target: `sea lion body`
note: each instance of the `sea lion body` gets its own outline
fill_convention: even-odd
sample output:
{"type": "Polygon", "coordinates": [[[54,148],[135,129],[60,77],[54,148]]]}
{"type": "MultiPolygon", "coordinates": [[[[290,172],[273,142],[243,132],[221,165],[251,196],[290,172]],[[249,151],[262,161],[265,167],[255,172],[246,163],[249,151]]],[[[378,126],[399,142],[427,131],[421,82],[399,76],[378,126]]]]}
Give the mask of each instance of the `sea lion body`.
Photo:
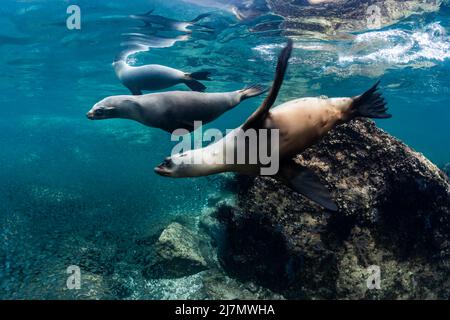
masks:
{"type": "Polygon", "coordinates": [[[216,93],[205,93],[189,91],[177,91],[156,93],[139,96],[131,96],[127,95],[119,96],[114,96],[106,98],[94,105],[87,115],[89,119],[96,120],[114,118],[121,118],[135,120],[147,126],[159,128],[171,133],[177,129],[185,129],[189,131],[194,131],[194,121],[201,121],[205,124],[214,120],[227,111],[235,107],[242,101],[248,98],[263,94],[264,90],[261,86],[254,86],[248,88],[232,92],[216,93]]]}
{"type": "MultiPolygon", "coordinates": [[[[292,100],[280,105],[269,112],[263,124],[259,129],[279,129],[279,156],[281,160],[292,157],[318,142],[330,131],[338,125],[353,118],[354,113],[351,107],[353,102],[352,98],[335,98],[327,99],[319,97],[292,100]]],[[[173,173],[173,177],[186,177],[201,176],[227,172],[232,172],[255,176],[259,175],[261,164],[260,158],[256,164],[250,164],[226,163],[226,157],[230,154],[237,154],[237,139],[242,139],[242,126],[227,134],[223,139],[204,148],[191,150],[179,155],[172,156],[171,160],[181,160],[193,163],[195,159],[202,159],[202,163],[191,166],[184,166],[186,170],[182,170],[173,173]]],[[[247,143],[245,152],[249,153],[249,147],[247,143]]],[[[268,144],[267,149],[271,148],[268,144]]]]}
{"type": "MultiPolygon", "coordinates": [[[[209,13],[201,14],[197,16],[197,17],[190,21],[182,21],[176,20],[162,16],[158,15],[152,15],[153,9],[147,13],[140,15],[131,15],[130,18],[140,20],[145,23],[144,27],[148,27],[155,28],[155,26],[159,27],[165,31],[177,31],[181,32],[190,33],[191,32],[190,28],[196,24],[196,23],[210,15],[209,13]]],[[[201,26],[207,28],[209,27],[203,26],[201,26]]]]}
{"type": "Polygon", "coordinates": [[[176,69],[161,65],[154,64],[135,67],[129,65],[123,61],[118,61],[113,64],[117,76],[124,86],[125,86],[135,95],[141,95],[143,90],[149,90],[149,91],[165,89],[178,84],[183,83],[190,87],[192,90],[199,91],[203,91],[207,88],[196,80],[209,80],[209,72],[202,72],[190,74],[176,69]]]}
{"type": "Polygon", "coordinates": [[[154,169],[157,174],[168,177],[191,177],[204,176],[224,172],[235,172],[247,175],[270,175],[329,210],[336,211],[337,207],[327,189],[321,182],[320,178],[311,170],[292,161],[294,156],[317,142],[336,126],[351,120],[356,117],[381,118],[388,118],[392,116],[386,113],[386,103],[378,89],[379,82],[361,95],[351,98],[302,98],[287,102],[271,110],[281,87],[293,46],[293,42],[289,41],[287,46],[282,50],[278,61],[275,79],[269,94],[263,103],[247,120],[242,126],[230,132],[222,139],[215,143],[204,148],[191,150],[172,155],[154,169]],[[272,166],[271,162],[275,162],[275,171],[272,166]],[[270,158],[266,157],[270,152],[270,158]],[[254,137],[252,142],[252,133],[254,137]]]}
{"type": "Polygon", "coordinates": [[[169,132],[172,132],[180,127],[192,131],[193,127],[192,125],[194,121],[200,121],[207,123],[212,121],[222,114],[238,105],[241,101],[242,95],[240,91],[221,93],[204,93],[184,91],[175,91],[168,93],[158,93],[137,97],[136,98],[143,116],[137,121],[148,126],[161,128],[169,132]]]}
{"type": "Polygon", "coordinates": [[[278,106],[269,112],[264,124],[264,128],[269,129],[279,129],[280,135],[280,157],[285,157],[292,156],[301,152],[314,144],[320,140],[331,130],[338,125],[351,119],[351,107],[353,100],[350,98],[334,98],[328,99],[320,97],[302,98],[290,101],[278,106]]]}

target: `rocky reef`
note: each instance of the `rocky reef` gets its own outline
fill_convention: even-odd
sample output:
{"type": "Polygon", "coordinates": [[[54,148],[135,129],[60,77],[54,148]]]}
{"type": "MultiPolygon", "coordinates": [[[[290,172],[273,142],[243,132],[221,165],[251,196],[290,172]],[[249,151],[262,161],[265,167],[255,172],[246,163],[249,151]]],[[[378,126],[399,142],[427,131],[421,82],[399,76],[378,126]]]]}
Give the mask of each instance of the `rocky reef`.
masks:
{"type": "MultiPolygon", "coordinates": [[[[217,248],[222,241],[222,237],[223,227],[218,220],[214,218],[215,207],[207,207],[197,225],[188,227],[177,222],[169,224],[161,233],[157,240],[151,241],[147,252],[151,253],[145,260],[149,263],[143,267],[142,272],[145,277],[157,281],[170,281],[173,287],[185,287],[187,282],[195,288],[190,294],[184,297],[190,299],[223,299],[227,300],[240,299],[283,299],[282,295],[274,293],[270,290],[258,285],[251,281],[241,281],[227,276],[217,258],[217,248]]],[[[230,202],[222,201],[222,204],[230,204],[230,202]]]]}
{"type": "Polygon", "coordinates": [[[218,209],[212,214],[220,223],[223,232],[217,232],[217,226],[209,222],[220,236],[217,247],[220,265],[230,277],[245,282],[249,281],[289,298],[296,299],[448,299],[450,295],[450,185],[447,176],[426,158],[375,126],[371,120],[358,120],[337,128],[321,142],[298,156],[297,162],[314,170],[330,189],[339,207],[339,213],[328,212],[271,178],[261,177],[256,178],[238,177],[236,204],[218,204],[218,209]],[[379,267],[381,280],[380,289],[368,289],[367,280],[371,274],[368,268],[374,265],[379,267]]]}

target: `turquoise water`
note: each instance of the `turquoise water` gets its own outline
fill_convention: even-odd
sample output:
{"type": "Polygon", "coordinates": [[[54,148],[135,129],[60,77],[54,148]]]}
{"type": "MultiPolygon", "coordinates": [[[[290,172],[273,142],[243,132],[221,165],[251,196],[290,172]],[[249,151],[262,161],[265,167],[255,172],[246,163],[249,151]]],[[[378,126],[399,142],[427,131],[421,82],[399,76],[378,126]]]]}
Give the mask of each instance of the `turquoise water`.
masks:
{"type": "MultiPolygon", "coordinates": [[[[165,179],[154,174],[152,168],[171,152],[170,134],[124,120],[89,122],[84,115],[97,101],[107,96],[129,93],[117,80],[111,65],[115,57],[128,48],[124,34],[136,32],[141,23],[128,17],[155,8],[155,13],[179,20],[191,20],[200,13],[214,11],[203,23],[215,28],[213,32],[194,31],[189,38],[164,48],[152,48],[129,57],[131,63],[137,65],[155,63],[190,71],[213,69],[213,81],[206,83],[209,92],[239,89],[251,83],[269,84],[272,78],[276,57],[286,39],[276,33],[250,33],[246,24],[239,23],[231,13],[217,9],[203,8],[180,1],[125,1],[76,1],[82,12],[82,30],[69,30],[65,27],[67,1],[7,1],[0,7],[0,100],[0,182],[0,298],[93,298],[64,290],[67,265],[83,263],[79,257],[86,253],[98,257],[95,265],[85,263],[93,275],[102,275],[111,298],[187,298],[198,279],[189,278],[179,282],[148,280],[142,277],[140,269],[148,253],[144,239],[154,236],[171,221],[178,220],[193,224],[202,209],[208,206],[208,197],[224,188],[221,179],[204,178],[181,180],[165,179]]],[[[378,122],[381,127],[424,154],[439,166],[449,162],[450,114],[450,10],[444,6],[440,12],[411,17],[388,28],[358,34],[351,40],[320,41],[312,39],[296,39],[290,69],[278,101],[305,96],[351,96],[361,93],[380,77],[393,119],[378,122]]],[[[261,102],[261,97],[246,101],[208,126],[224,129],[237,127],[261,102]]],[[[176,89],[186,90],[181,84],[176,89]]]]}

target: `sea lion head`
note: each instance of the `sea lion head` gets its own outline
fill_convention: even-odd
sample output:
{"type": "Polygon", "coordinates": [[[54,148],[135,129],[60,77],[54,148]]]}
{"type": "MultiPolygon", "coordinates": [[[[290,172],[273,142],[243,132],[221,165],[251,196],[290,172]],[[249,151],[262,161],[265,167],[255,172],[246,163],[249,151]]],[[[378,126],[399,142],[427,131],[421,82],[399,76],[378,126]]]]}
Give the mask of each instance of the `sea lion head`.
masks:
{"type": "Polygon", "coordinates": [[[185,156],[182,154],[177,154],[172,157],[168,157],[158,166],[153,169],[159,175],[166,177],[174,177],[172,178],[180,177],[184,177],[193,176],[190,174],[191,168],[190,170],[190,165],[181,161],[176,161],[185,156]]]}
{"type": "Polygon", "coordinates": [[[86,115],[88,119],[93,120],[99,120],[113,118],[122,117],[126,110],[131,110],[136,103],[133,100],[126,96],[114,96],[112,97],[108,97],[95,104],[91,109],[86,115]]]}
{"type": "Polygon", "coordinates": [[[159,175],[166,177],[178,178],[185,177],[194,177],[200,175],[202,171],[206,170],[207,166],[204,164],[195,164],[192,160],[194,155],[192,151],[187,151],[187,152],[176,154],[166,158],[160,165],[154,168],[154,171],[159,175]]]}
{"type": "Polygon", "coordinates": [[[171,157],[167,157],[161,164],[154,168],[154,171],[159,175],[166,177],[175,177],[175,174],[177,170],[177,165],[172,161],[171,157]]]}

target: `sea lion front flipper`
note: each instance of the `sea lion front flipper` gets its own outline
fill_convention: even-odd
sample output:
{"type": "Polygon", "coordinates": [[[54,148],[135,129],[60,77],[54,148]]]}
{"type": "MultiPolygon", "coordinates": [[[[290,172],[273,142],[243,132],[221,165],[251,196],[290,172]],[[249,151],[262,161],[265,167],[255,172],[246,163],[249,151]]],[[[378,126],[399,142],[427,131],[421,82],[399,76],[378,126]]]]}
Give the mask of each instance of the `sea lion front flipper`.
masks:
{"type": "Polygon", "coordinates": [[[322,183],[317,175],[310,169],[297,164],[292,160],[283,164],[277,177],[280,180],[297,192],[327,209],[333,211],[337,211],[338,207],[332,199],[331,195],[327,188],[322,183]]]}
{"type": "Polygon", "coordinates": [[[142,95],[142,91],[140,89],[134,88],[128,88],[132,94],[133,95],[142,95]]]}
{"type": "Polygon", "coordinates": [[[288,39],[288,43],[281,53],[278,59],[274,81],[268,95],[264,101],[261,105],[247,120],[243,125],[242,128],[245,132],[246,129],[257,127],[260,125],[267,115],[270,109],[275,102],[284,79],[288,64],[288,61],[292,53],[293,43],[292,39],[288,39]]]}
{"type": "Polygon", "coordinates": [[[195,122],[187,120],[183,120],[181,121],[176,121],[176,125],[166,131],[176,136],[178,136],[186,134],[185,132],[181,131],[177,131],[178,129],[182,129],[186,130],[190,132],[193,132],[195,128],[194,123],[195,122]]]}

